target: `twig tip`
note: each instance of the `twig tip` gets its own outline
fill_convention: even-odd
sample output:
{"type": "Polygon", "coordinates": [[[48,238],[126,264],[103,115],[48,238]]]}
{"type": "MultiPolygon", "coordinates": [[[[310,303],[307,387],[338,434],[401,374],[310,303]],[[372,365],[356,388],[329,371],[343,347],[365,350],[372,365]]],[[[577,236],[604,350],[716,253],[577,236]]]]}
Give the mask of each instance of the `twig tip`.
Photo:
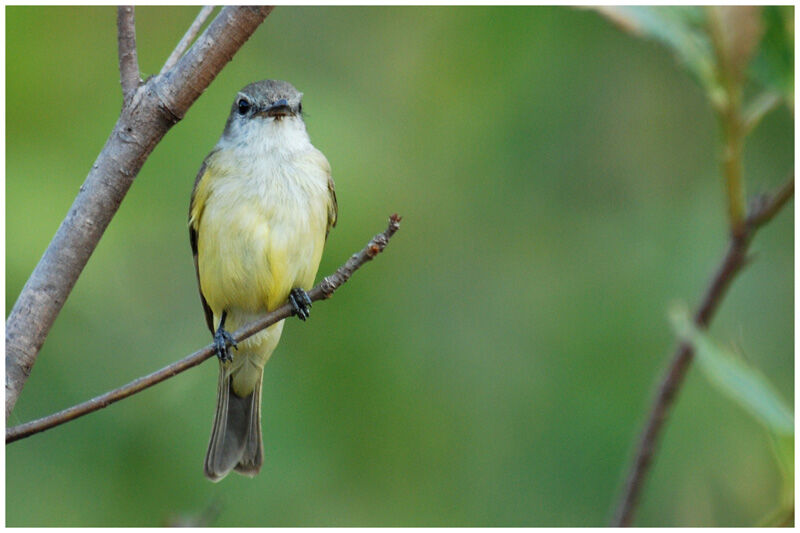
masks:
{"type": "Polygon", "coordinates": [[[387,229],[386,234],[390,237],[399,229],[400,225],[400,221],[402,220],[402,216],[395,213],[389,217],[389,225],[387,229]]]}

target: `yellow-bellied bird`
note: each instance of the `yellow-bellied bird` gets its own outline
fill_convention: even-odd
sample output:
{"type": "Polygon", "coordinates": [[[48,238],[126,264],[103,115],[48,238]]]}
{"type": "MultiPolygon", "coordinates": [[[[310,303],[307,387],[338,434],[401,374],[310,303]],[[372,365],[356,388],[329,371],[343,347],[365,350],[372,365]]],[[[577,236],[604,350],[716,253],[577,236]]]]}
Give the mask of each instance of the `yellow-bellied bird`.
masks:
{"type": "Polygon", "coordinates": [[[307,318],[311,302],[306,292],[313,284],[329,229],[336,224],[337,204],[329,163],[323,154],[311,144],[302,115],[302,94],[286,81],[265,80],[249,84],[238,93],[220,140],[204,161],[197,176],[191,198],[189,217],[190,239],[206,321],[214,337],[220,364],[216,412],[204,468],[205,476],[216,482],[233,470],[253,477],[264,463],[260,411],[263,368],[278,343],[283,327],[283,320],[236,345],[225,327],[232,331],[283,305],[288,299],[299,318],[307,318]]]}

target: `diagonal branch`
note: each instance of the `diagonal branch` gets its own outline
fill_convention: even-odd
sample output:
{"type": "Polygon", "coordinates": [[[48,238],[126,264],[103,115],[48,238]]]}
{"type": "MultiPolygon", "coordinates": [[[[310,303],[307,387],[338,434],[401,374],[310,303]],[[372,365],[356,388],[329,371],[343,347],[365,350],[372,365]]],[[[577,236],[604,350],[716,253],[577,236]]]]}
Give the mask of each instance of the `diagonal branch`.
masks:
{"type": "Polygon", "coordinates": [[[172,68],[183,55],[198,33],[200,29],[213,10],[215,6],[204,6],[200,11],[196,18],[169,57],[162,68],[160,74],[163,74],[172,68]]]}
{"type": "Polygon", "coordinates": [[[118,47],[120,78],[124,101],[128,101],[141,82],[137,54],[135,31],[134,10],[134,6],[119,6],[117,13],[118,47]]]}
{"type": "MultiPolygon", "coordinates": [[[[635,459],[628,476],[613,522],[615,527],[624,527],[632,525],[634,512],[663,426],[676,394],[681,386],[694,354],[692,348],[683,342],[677,349],[667,370],[659,386],[637,448],[635,459]]],[[[753,202],[743,225],[744,231],[740,236],[732,235],[727,252],[710,283],[701,303],[694,316],[694,322],[702,328],[706,329],[733,280],[746,264],[749,246],[758,229],[774,217],[793,195],[794,189],[794,176],[771,195],[759,198],[753,202]]]]}
{"type": "Polygon", "coordinates": [[[188,109],[267,16],[273,8],[252,6],[240,7],[227,6],[223,9],[173,69],[138,86],[124,105],[119,118],[66,216],[20,294],[6,321],[6,421],[11,412],[36,360],[39,351],[52,325],[108,225],[148,156],[170,128],[182,118],[188,109]]]}
{"type": "Polygon", "coordinates": [[[763,195],[758,197],[754,200],[747,218],[747,224],[751,227],[751,231],[754,231],[771,220],[783,207],[792,197],[794,193],[794,178],[792,177],[775,192],[771,195],[763,195]]]}
{"type": "MultiPolygon", "coordinates": [[[[137,379],[121,387],[82,403],[59,412],[6,430],[6,440],[7,444],[64,423],[107,406],[161,382],[201,363],[215,354],[213,343],[182,359],[146,376],[137,379]]],[[[386,247],[390,239],[399,228],[400,216],[392,215],[386,230],[372,238],[361,251],[353,255],[335,272],[325,278],[308,293],[311,300],[315,301],[329,298],[342,285],[346,282],[356,270],[372,259],[386,247]]],[[[236,342],[240,342],[271,325],[291,316],[292,307],[287,303],[258,320],[236,331],[233,335],[236,342]]]]}

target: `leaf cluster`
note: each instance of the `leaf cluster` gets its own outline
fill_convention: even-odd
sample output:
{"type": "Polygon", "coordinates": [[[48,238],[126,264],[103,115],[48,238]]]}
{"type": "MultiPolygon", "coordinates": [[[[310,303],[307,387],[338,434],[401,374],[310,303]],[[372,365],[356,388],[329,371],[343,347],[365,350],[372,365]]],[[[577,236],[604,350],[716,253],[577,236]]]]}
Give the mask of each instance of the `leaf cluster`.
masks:
{"type": "Polygon", "coordinates": [[[771,6],[740,8],[684,6],[620,6],[616,7],[596,7],[598,11],[626,32],[659,42],[672,52],[679,62],[704,90],[716,108],[724,103],[724,86],[726,78],[732,77],[752,86],[752,102],[762,100],[768,93],[793,110],[794,74],[794,34],[792,6],[771,6]]]}

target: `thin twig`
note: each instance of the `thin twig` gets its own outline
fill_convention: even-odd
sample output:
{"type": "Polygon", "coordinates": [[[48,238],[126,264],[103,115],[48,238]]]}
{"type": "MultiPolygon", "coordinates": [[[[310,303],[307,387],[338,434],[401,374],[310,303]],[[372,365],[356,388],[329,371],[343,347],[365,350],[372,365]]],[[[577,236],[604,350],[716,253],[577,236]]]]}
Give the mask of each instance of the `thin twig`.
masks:
{"type": "Polygon", "coordinates": [[[183,117],[188,109],[267,16],[273,8],[252,6],[238,7],[228,6],[223,8],[191,48],[166,75],[156,75],[138,88],[124,105],[118,120],[61,225],[22,290],[6,322],[6,421],[13,410],[48,333],[87,262],[142,166],[152,151],[169,129],[183,117]]]}
{"type": "MultiPolygon", "coordinates": [[[[64,423],[107,406],[172,377],[201,363],[215,354],[214,344],[211,344],[176,362],[148,375],[139,378],[121,387],[59,412],[6,430],[6,440],[7,444],[64,423]]],[[[316,301],[329,298],[342,285],[349,279],[354,272],[385,249],[390,239],[399,228],[401,217],[395,214],[390,217],[388,226],[385,231],[374,236],[361,251],[353,255],[335,272],[325,278],[308,292],[311,301],[316,301]]],[[[237,330],[233,335],[237,344],[267,327],[291,316],[292,308],[288,303],[267,314],[262,318],[237,330]]]]}
{"type": "Polygon", "coordinates": [[[777,92],[765,91],[753,100],[744,110],[742,114],[743,125],[742,123],[743,135],[746,136],[752,132],[762,119],[770,112],[779,106],[783,102],[782,97],[777,92]]]}
{"type": "Polygon", "coordinates": [[[127,102],[141,82],[137,54],[135,31],[134,6],[119,6],[117,14],[118,46],[119,65],[121,86],[124,99],[127,102]]]}
{"type": "Polygon", "coordinates": [[[752,227],[751,231],[754,230],[767,223],[776,215],[794,194],[794,176],[786,182],[773,194],[756,197],[751,206],[750,210],[750,214],[747,219],[748,225],[752,227]]]}
{"type": "Polygon", "coordinates": [[[203,24],[213,11],[214,6],[204,6],[200,11],[196,18],[164,64],[160,72],[162,74],[171,69],[183,55],[190,45],[198,33],[203,24]]]}
{"type": "MultiPolygon", "coordinates": [[[[656,393],[647,422],[640,438],[634,462],[629,473],[612,525],[619,527],[632,526],[634,512],[662,429],[668,412],[672,405],[676,393],[680,387],[693,357],[693,351],[690,345],[682,343],[677,349],[656,393]]],[[[747,262],[747,252],[751,241],[758,229],[774,217],[793,195],[794,189],[794,177],[769,196],[756,199],[751,205],[744,227],[744,231],[740,236],[732,235],[728,250],[710,283],[700,305],[695,314],[694,321],[698,326],[705,329],[708,325],[731,283],[747,262]]]]}
{"type": "Polygon", "coordinates": [[[746,202],[743,175],[743,155],[745,138],[742,114],[743,84],[743,63],[741,51],[733,44],[732,33],[743,28],[730,26],[729,22],[735,23],[745,19],[750,10],[742,7],[725,8],[718,6],[706,8],[709,34],[716,58],[716,71],[718,80],[724,92],[724,98],[720,99],[715,107],[720,125],[723,141],[721,159],[721,168],[726,187],[730,228],[733,238],[742,238],[745,232],[746,202]]]}

